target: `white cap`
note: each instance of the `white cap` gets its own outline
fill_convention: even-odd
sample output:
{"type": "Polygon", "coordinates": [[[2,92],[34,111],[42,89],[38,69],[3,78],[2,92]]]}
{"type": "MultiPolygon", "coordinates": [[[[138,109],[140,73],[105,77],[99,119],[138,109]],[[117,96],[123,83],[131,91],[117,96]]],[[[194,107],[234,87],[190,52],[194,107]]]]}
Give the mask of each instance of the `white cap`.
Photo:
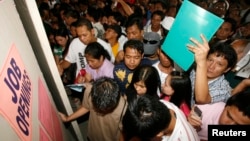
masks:
{"type": "Polygon", "coordinates": [[[170,30],[171,27],[175,19],[172,17],[166,16],[161,23],[162,25],[166,30],[170,30]]]}

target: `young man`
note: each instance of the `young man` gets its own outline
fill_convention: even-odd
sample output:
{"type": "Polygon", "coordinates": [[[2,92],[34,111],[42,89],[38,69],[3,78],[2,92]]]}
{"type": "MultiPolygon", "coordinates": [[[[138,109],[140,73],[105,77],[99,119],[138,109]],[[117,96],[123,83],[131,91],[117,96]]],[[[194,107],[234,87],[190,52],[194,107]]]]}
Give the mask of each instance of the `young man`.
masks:
{"type": "Polygon", "coordinates": [[[128,108],[124,116],[122,121],[123,127],[123,133],[121,138],[124,140],[136,139],[144,141],[150,140],[173,141],[199,141],[197,133],[195,130],[188,122],[182,111],[172,103],[165,101],[160,101],[154,97],[147,95],[143,95],[145,96],[141,96],[128,106],[128,108]]]}
{"type": "Polygon", "coordinates": [[[68,122],[74,120],[83,115],[89,112],[88,131],[87,136],[90,141],[117,141],[120,136],[120,130],[122,125],[121,120],[126,110],[127,105],[125,99],[120,95],[119,87],[115,81],[112,78],[105,77],[97,79],[93,84],[86,83],[86,88],[84,92],[84,98],[83,102],[81,106],[77,111],[72,114],[68,116],[64,115],[65,114],[58,112],[63,122],[68,122]]]}
{"type": "Polygon", "coordinates": [[[155,32],[145,32],[144,35],[143,43],[144,45],[144,56],[150,60],[152,64],[153,64],[159,61],[159,56],[158,58],[157,50],[158,50],[160,46],[161,38],[159,34],[155,32]]]}
{"type": "MultiPolygon", "coordinates": [[[[134,39],[138,40],[143,41],[144,30],[143,29],[143,23],[142,18],[137,16],[136,14],[133,14],[129,16],[127,21],[128,21],[126,25],[126,30],[127,38],[128,40],[133,39],[134,39]]],[[[123,61],[124,57],[124,51],[122,50],[120,50],[117,55],[115,59],[116,64],[117,63],[121,63],[119,62],[123,61]]]]}
{"type": "Polygon", "coordinates": [[[208,125],[215,125],[219,124],[224,125],[250,125],[250,103],[249,101],[250,97],[250,93],[248,92],[241,92],[230,97],[226,103],[226,104],[223,102],[219,102],[211,104],[196,105],[201,111],[202,113],[200,118],[195,112],[193,108],[191,112],[192,113],[188,116],[188,120],[192,126],[196,128],[198,132],[198,134],[201,140],[207,140],[208,138],[208,125]]]}
{"type": "Polygon", "coordinates": [[[215,36],[210,40],[209,45],[211,46],[215,46],[221,43],[225,43],[224,42],[229,44],[233,41],[232,40],[231,38],[234,33],[235,33],[236,29],[236,21],[234,19],[228,18],[224,18],[224,22],[223,23],[220,27],[215,34],[215,36]]]}
{"type": "Polygon", "coordinates": [[[203,43],[199,43],[196,39],[190,38],[194,45],[188,45],[189,50],[194,53],[196,64],[196,70],[192,70],[190,76],[190,80],[191,78],[193,92],[192,97],[192,106],[194,103],[199,104],[205,104],[219,102],[221,101],[226,102],[231,95],[232,90],[227,80],[225,79],[224,74],[234,68],[237,61],[237,56],[235,51],[230,45],[224,44],[220,44],[217,46],[213,46],[210,48],[207,41],[203,35],[201,36],[203,43]]]}
{"type": "Polygon", "coordinates": [[[77,64],[77,68],[76,75],[82,69],[84,69],[87,62],[86,63],[86,59],[83,54],[86,47],[89,43],[96,42],[100,43],[108,52],[111,57],[111,61],[114,62],[114,55],[113,55],[111,47],[104,41],[100,39],[95,37],[95,35],[93,27],[90,21],[86,19],[80,19],[77,21],[76,30],[78,37],[73,40],[72,41],[69,47],[68,53],[67,54],[63,61],[58,66],[59,73],[62,74],[63,70],[69,67],[71,63],[75,63],[77,64]]]}
{"type": "Polygon", "coordinates": [[[124,50],[124,61],[123,61],[120,63],[115,65],[113,72],[114,78],[117,82],[120,88],[120,90],[123,94],[124,93],[126,88],[130,83],[133,75],[133,71],[140,65],[145,64],[151,65],[151,62],[147,59],[143,57],[144,55],[143,43],[139,40],[138,40],[130,39],[132,40],[128,40],[124,45],[123,52],[124,50]]]}
{"type": "Polygon", "coordinates": [[[119,42],[119,38],[121,37],[122,33],[120,25],[114,24],[112,25],[108,25],[104,35],[104,39],[109,43],[112,48],[113,55],[116,57],[117,54],[121,47],[122,49],[123,47],[123,42],[119,42]]]}
{"type": "Polygon", "coordinates": [[[158,71],[161,82],[161,84],[164,84],[167,76],[174,70],[175,70],[174,63],[174,61],[167,55],[166,55],[162,49],[162,48],[161,44],[160,47],[157,51],[158,57],[159,57],[159,61],[154,64],[153,63],[153,68],[154,66],[157,70],[158,71]]]}

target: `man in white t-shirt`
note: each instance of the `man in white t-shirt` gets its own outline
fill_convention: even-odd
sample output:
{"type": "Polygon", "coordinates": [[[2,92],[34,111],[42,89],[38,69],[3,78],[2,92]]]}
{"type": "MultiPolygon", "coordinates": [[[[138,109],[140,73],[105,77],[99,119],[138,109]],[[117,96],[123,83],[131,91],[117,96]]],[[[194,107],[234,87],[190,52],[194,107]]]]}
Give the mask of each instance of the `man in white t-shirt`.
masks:
{"type": "Polygon", "coordinates": [[[111,57],[111,61],[114,62],[114,57],[112,51],[112,50],[109,44],[101,39],[95,37],[95,35],[93,27],[90,21],[86,19],[81,19],[77,21],[76,30],[78,37],[79,38],[75,38],[71,43],[67,54],[63,61],[58,65],[58,69],[60,74],[62,74],[64,69],[67,69],[72,63],[76,63],[77,64],[77,68],[76,75],[81,69],[85,68],[87,61],[86,63],[86,59],[84,56],[84,51],[87,45],[92,42],[97,42],[101,44],[107,51],[111,57]]]}
{"type": "Polygon", "coordinates": [[[123,127],[123,133],[121,139],[128,140],[138,139],[141,140],[146,140],[169,141],[201,141],[198,137],[197,133],[193,127],[189,124],[185,116],[181,110],[176,106],[172,103],[167,101],[156,99],[149,95],[145,94],[145,95],[139,97],[132,102],[128,104],[128,108],[124,116],[122,121],[123,127]]]}

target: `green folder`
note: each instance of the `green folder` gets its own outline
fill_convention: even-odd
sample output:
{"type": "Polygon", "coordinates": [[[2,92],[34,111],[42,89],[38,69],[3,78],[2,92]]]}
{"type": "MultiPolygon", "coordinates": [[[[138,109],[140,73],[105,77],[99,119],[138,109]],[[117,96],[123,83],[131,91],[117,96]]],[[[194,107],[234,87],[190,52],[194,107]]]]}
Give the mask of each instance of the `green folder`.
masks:
{"type": "Polygon", "coordinates": [[[166,37],[162,46],[163,51],[171,58],[185,71],[187,71],[193,63],[194,61],[194,54],[188,50],[187,45],[188,44],[193,44],[190,40],[191,37],[194,38],[199,41],[202,42],[200,35],[203,34],[206,38],[209,41],[224,21],[224,20],[211,13],[187,0],[185,0],[182,4],[177,15],[173,24],[167,36],[166,37]]]}

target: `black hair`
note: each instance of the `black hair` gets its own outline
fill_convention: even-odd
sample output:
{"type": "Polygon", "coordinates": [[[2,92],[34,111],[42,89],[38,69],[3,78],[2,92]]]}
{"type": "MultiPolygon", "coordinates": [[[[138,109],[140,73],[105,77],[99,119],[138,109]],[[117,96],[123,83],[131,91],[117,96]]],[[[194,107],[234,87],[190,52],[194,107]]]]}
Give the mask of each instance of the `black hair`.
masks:
{"type": "Polygon", "coordinates": [[[111,58],[109,54],[100,43],[96,42],[91,42],[93,43],[88,44],[86,48],[85,49],[84,54],[87,54],[91,56],[96,59],[100,59],[102,55],[105,60],[106,57],[109,61],[111,58]]]}
{"type": "Polygon", "coordinates": [[[131,40],[126,41],[123,47],[123,51],[125,52],[127,47],[128,48],[131,48],[137,50],[140,54],[144,54],[144,52],[143,43],[139,40],[133,39],[129,39],[131,40]]]}
{"type": "Polygon", "coordinates": [[[65,49],[64,50],[62,54],[64,57],[67,53],[69,48],[70,43],[70,39],[68,31],[66,27],[61,27],[57,30],[55,30],[54,35],[54,37],[58,36],[62,36],[63,37],[68,38],[65,49]]]}
{"type": "Polygon", "coordinates": [[[147,89],[146,94],[153,96],[157,98],[159,98],[157,94],[157,91],[160,90],[161,84],[159,75],[157,69],[150,65],[142,65],[138,67],[137,67],[133,73],[133,76],[131,82],[127,88],[125,93],[127,96],[128,103],[129,102],[134,100],[132,99],[136,99],[138,95],[137,94],[136,90],[134,86],[134,84],[140,81],[144,82],[146,89],[147,89]]]}
{"type": "Polygon", "coordinates": [[[234,19],[230,18],[224,18],[224,23],[227,22],[231,24],[231,29],[234,33],[236,31],[237,23],[234,19]]]}
{"type": "Polygon", "coordinates": [[[125,24],[126,29],[134,25],[135,25],[139,28],[137,29],[143,30],[143,21],[142,17],[139,16],[135,14],[131,14],[127,19],[126,26],[125,24]]]}
{"type": "Polygon", "coordinates": [[[86,26],[89,31],[93,29],[93,25],[92,24],[88,19],[84,18],[79,18],[81,19],[77,20],[76,27],[79,27],[86,26]]]}
{"type": "Polygon", "coordinates": [[[228,63],[227,68],[230,68],[230,70],[234,68],[237,62],[237,56],[236,52],[230,44],[224,43],[220,43],[220,44],[213,46],[211,46],[209,51],[208,53],[208,57],[211,54],[215,53],[218,58],[220,56],[223,57],[227,60],[228,63]]]}
{"type": "Polygon", "coordinates": [[[118,85],[114,79],[107,77],[101,77],[93,82],[93,86],[90,93],[92,99],[91,100],[93,104],[94,110],[98,113],[105,115],[113,111],[117,106],[119,102],[120,96],[119,86],[118,85]]]}
{"type": "Polygon", "coordinates": [[[91,18],[92,16],[95,22],[99,21],[99,20],[101,16],[101,9],[92,7],[93,6],[89,6],[87,10],[87,13],[91,18]]]}
{"type": "Polygon", "coordinates": [[[149,140],[154,137],[160,132],[167,128],[169,125],[171,120],[171,116],[170,111],[164,104],[154,97],[153,97],[149,95],[145,95],[140,97],[132,104],[129,104],[129,105],[124,116],[122,121],[123,127],[123,131],[125,136],[125,140],[129,140],[133,137],[137,137],[145,141],[149,140]]]}
{"type": "Polygon", "coordinates": [[[239,111],[243,113],[243,115],[248,116],[246,117],[250,118],[250,101],[249,103],[250,96],[250,92],[248,91],[245,91],[238,93],[230,97],[227,101],[225,106],[233,106],[237,107],[239,111]]]}
{"type": "Polygon", "coordinates": [[[171,86],[174,91],[173,95],[171,95],[170,102],[174,103],[176,106],[180,108],[181,105],[184,101],[188,106],[191,111],[191,104],[192,90],[191,81],[188,74],[184,73],[186,72],[173,71],[172,73],[171,71],[171,79],[170,84],[171,86]]]}
{"type": "Polygon", "coordinates": [[[75,19],[79,19],[80,17],[80,15],[78,11],[70,9],[67,10],[63,12],[65,13],[63,13],[65,17],[71,17],[75,19]]]}
{"type": "Polygon", "coordinates": [[[159,10],[154,11],[151,15],[151,19],[152,19],[154,15],[159,15],[161,17],[161,21],[165,18],[165,14],[161,11],[159,10]]]}

